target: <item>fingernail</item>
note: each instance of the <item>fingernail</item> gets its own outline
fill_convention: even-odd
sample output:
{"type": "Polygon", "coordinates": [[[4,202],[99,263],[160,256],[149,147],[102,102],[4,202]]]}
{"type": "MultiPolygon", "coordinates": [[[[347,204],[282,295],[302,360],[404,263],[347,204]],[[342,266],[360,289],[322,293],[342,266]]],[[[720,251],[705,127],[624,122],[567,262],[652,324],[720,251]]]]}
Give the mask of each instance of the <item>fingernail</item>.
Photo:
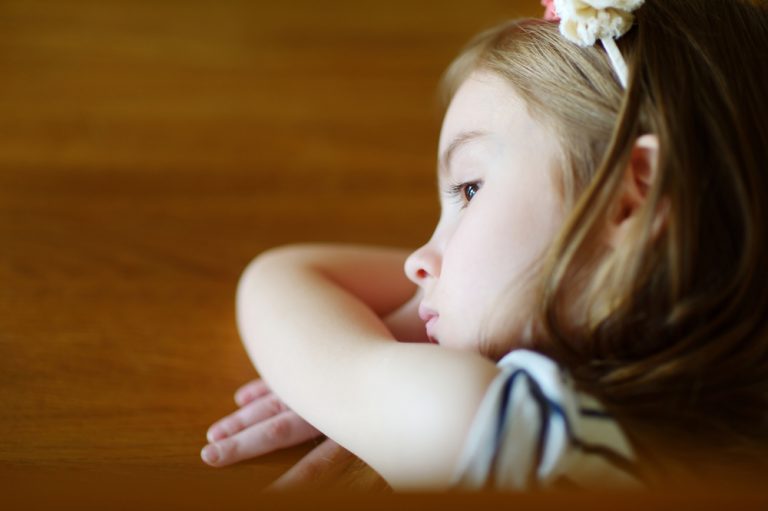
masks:
{"type": "Polygon", "coordinates": [[[216,463],[219,459],[219,453],[217,448],[213,445],[208,445],[203,449],[201,454],[204,461],[211,464],[216,463]]]}

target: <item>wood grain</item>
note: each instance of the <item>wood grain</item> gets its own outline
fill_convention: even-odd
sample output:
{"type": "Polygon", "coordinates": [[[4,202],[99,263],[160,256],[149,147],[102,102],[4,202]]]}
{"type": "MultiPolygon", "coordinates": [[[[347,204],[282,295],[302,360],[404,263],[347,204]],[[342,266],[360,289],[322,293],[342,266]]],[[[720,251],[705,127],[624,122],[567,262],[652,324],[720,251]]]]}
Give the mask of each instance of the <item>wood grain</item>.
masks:
{"type": "Polygon", "coordinates": [[[539,13],[538,1],[350,2],[173,1],[169,0],[0,1],[0,436],[0,487],[18,496],[55,480],[75,481],[164,481],[188,488],[222,488],[251,493],[278,477],[311,446],[301,446],[222,469],[209,468],[198,459],[208,425],[234,409],[234,389],[256,375],[238,339],[234,321],[234,290],[240,272],[251,258],[267,247],[297,241],[342,241],[415,247],[427,238],[438,213],[432,176],[441,114],[434,91],[441,72],[472,34],[507,17],[539,13]]]}

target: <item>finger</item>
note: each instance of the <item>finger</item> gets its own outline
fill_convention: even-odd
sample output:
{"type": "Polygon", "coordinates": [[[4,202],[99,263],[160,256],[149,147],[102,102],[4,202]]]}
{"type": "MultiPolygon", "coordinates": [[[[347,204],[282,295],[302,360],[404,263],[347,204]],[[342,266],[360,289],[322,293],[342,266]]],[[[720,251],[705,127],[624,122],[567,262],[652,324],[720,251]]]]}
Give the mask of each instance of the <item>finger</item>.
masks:
{"type": "Polygon", "coordinates": [[[321,433],[292,411],[286,411],[265,421],[255,424],[232,436],[210,444],[202,450],[201,455],[204,461],[210,465],[219,467],[229,465],[245,459],[256,457],[277,450],[296,445],[318,436],[321,433]]]}
{"type": "Polygon", "coordinates": [[[330,439],[327,439],[311,451],[283,475],[269,486],[266,490],[284,490],[316,484],[321,478],[328,479],[333,477],[337,472],[341,472],[349,463],[356,459],[354,455],[330,439]]]}
{"type": "Polygon", "coordinates": [[[234,398],[235,401],[238,406],[243,406],[248,403],[271,392],[270,390],[262,379],[257,378],[240,387],[236,392],[234,398]]]}
{"type": "Polygon", "coordinates": [[[271,392],[247,404],[238,410],[218,421],[211,426],[207,433],[207,438],[209,442],[214,442],[226,438],[243,430],[248,427],[288,410],[288,407],[274,394],[271,392]]]}

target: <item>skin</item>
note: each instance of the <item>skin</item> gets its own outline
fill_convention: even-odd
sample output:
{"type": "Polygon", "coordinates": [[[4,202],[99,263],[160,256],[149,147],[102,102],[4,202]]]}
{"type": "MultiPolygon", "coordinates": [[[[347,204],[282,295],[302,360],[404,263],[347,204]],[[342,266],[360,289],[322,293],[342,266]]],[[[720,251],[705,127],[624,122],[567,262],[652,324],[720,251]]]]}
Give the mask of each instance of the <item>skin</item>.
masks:
{"type": "MultiPolygon", "coordinates": [[[[258,257],[243,274],[238,292],[238,321],[243,341],[260,374],[270,383],[256,380],[242,387],[234,397],[240,409],[211,426],[202,458],[211,465],[222,466],[315,438],[322,431],[370,464],[396,489],[447,487],[474,413],[497,371],[492,360],[479,354],[482,350],[505,351],[526,342],[531,273],[563,219],[552,177],[559,150],[551,133],[530,117],[522,100],[500,78],[490,74],[474,74],[460,87],[446,115],[440,139],[440,155],[461,132],[484,133],[455,150],[450,165],[442,161],[439,179],[442,216],[429,242],[409,256],[399,251],[354,247],[288,247],[258,257]],[[425,343],[393,343],[394,339],[425,341],[425,325],[418,312],[434,315],[427,333],[441,346],[425,343]],[[499,309],[503,302],[504,317],[488,316],[487,311],[499,309]],[[290,321],[300,311],[302,322],[290,321]]],[[[341,447],[327,440],[292,470],[297,483],[341,447]]],[[[279,485],[291,485],[290,474],[279,485]]]]}
{"type": "MultiPolygon", "coordinates": [[[[261,378],[256,378],[236,390],[234,400],[239,409],[211,424],[206,434],[208,443],[200,453],[203,461],[211,466],[222,467],[321,437],[322,433],[310,425],[283,402],[261,378]]],[[[417,308],[422,295],[403,277],[401,269],[408,252],[389,249],[379,251],[375,260],[369,259],[366,264],[379,266],[384,272],[382,281],[375,284],[382,288],[385,281],[400,287],[404,296],[411,296],[408,301],[381,319],[397,339],[406,342],[427,342],[424,325],[417,315],[417,308]]],[[[331,466],[353,456],[331,439],[326,439],[287,473],[272,485],[271,489],[286,489],[305,486],[312,482],[316,475],[328,471],[331,466]]],[[[332,248],[330,256],[337,257],[337,248],[332,248]]]]}
{"type": "Polygon", "coordinates": [[[560,197],[554,185],[553,175],[559,158],[559,150],[550,131],[531,118],[524,103],[501,78],[492,73],[475,73],[458,89],[445,116],[440,139],[440,155],[444,154],[453,140],[467,132],[484,133],[457,147],[450,162],[441,160],[439,176],[442,215],[431,239],[408,258],[405,267],[407,276],[424,291],[423,309],[437,315],[430,326],[430,336],[444,346],[462,350],[481,351],[495,358],[528,341],[528,319],[531,315],[531,286],[536,263],[549,245],[563,221],[560,197]],[[493,317],[488,311],[503,313],[493,317]]]}
{"type": "MultiPolygon", "coordinates": [[[[310,425],[284,403],[261,378],[257,378],[238,388],[234,395],[234,401],[239,408],[234,412],[220,419],[210,426],[206,434],[209,443],[201,453],[202,460],[212,466],[222,467],[320,437],[322,433],[310,425]]],[[[330,438],[325,440],[294,466],[289,472],[273,483],[271,489],[288,489],[309,484],[319,474],[328,472],[333,466],[355,458],[330,438]]],[[[421,298],[421,293],[416,293],[408,302],[384,318],[384,322],[397,339],[413,342],[427,342],[424,325],[415,313],[421,298]]],[[[399,257],[405,259],[405,252],[399,257]]]]}

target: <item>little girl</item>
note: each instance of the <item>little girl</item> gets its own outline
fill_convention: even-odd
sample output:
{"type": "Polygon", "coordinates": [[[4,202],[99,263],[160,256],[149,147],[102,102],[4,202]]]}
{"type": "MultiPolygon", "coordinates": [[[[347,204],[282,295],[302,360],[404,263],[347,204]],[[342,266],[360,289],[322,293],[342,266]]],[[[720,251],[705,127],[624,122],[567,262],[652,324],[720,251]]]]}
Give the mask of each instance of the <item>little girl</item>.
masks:
{"type": "Polygon", "coordinates": [[[431,240],[409,256],[397,250],[348,246],[292,246],[259,255],[244,272],[237,293],[237,322],[248,352],[263,379],[243,387],[236,398],[242,409],[211,427],[203,458],[218,467],[325,434],[370,465],[395,489],[593,487],[636,487],[765,470],[768,441],[768,253],[768,9],[762,0],[556,0],[547,4],[547,19],[509,22],[478,35],[451,65],[442,84],[449,102],[440,137],[438,176],[442,213],[431,240]]]}

